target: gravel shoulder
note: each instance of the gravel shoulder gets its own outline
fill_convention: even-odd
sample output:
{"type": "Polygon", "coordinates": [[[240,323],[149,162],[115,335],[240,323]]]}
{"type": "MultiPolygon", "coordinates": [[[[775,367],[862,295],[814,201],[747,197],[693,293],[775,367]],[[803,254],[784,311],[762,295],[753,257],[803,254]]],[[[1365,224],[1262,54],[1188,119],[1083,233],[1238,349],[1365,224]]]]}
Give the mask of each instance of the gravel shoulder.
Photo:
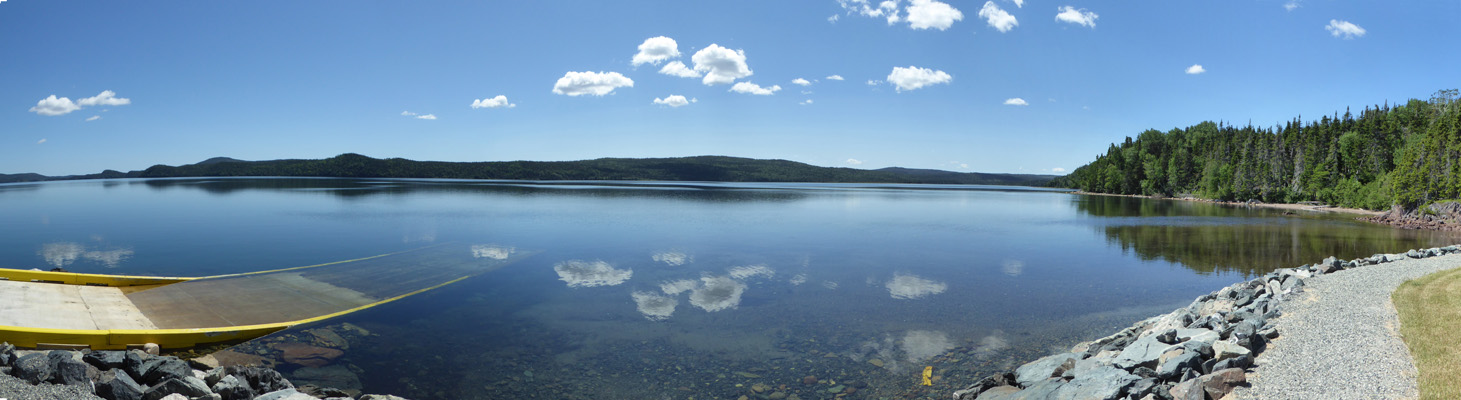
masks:
{"type": "Polygon", "coordinates": [[[77,387],[50,384],[32,385],[25,381],[9,375],[0,374],[0,398],[5,398],[13,400],[104,400],[77,387]]]}
{"type": "Polygon", "coordinates": [[[1413,399],[1418,397],[1415,366],[1406,346],[1399,335],[1399,323],[1390,295],[1401,283],[1435,272],[1461,267],[1461,253],[1420,259],[1409,259],[1322,275],[1307,279],[1304,292],[1291,295],[1282,305],[1283,315],[1273,321],[1281,334],[1255,361],[1256,367],[1248,377],[1251,387],[1237,389],[1232,396],[1238,399],[1413,399]]]}

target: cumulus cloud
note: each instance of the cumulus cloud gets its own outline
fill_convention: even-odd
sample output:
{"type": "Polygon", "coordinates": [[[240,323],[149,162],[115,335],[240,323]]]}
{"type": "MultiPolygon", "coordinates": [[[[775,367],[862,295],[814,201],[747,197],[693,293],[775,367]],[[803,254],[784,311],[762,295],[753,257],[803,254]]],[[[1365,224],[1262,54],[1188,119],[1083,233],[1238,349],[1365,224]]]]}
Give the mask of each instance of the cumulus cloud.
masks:
{"type": "Polygon", "coordinates": [[[438,118],[433,114],[426,114],[422,115],[419,115],[415,117],[416,119],[429,120],[435,120],[438,118]]]}
{"type": "Polygon", "coordinates": [[[839,19],[840,15],[835,14],[828,17],[827,20],[830,23],[836,23],[839,19]]]}
{"type": "Polygon", "coordinates": [[[702,77],[701,73],[687,67],[683,62],[677,61],[672,61],[659,70],[658,73],[673,76],[685,78],[693,78],[702,77]]]}
{"type": "Polygon", "coordinates": [[[477,109],[478,108],[513,108],[517,105],[509,102],[505,95],[499,95],[493,98],[475,99],[471,105],[471,108],[477,109]]]}
{"type": "Polygon", "coordinates": [[[871,79],[866,81],[866,84],[870,86],[875,86],[879,85],[883,83],[883,81],[879,80],[871,80],[871,79]]]}
{"type": "MultiPolygon", "coordinates": [[[[946,30],[955,22],[963,19],[963,13],[948,4],[933,0],[913,0],[907,8],[907,15],[905,19],[912,29],[932,29],[946,30]]],[[[1013,17],[1009,18],[1013,21],[1013,17]]]]}
{"type": "Polygon", "coordinates": [[[498,260],[504,260],[510,257],[516,250],[514,247],[482,244],[484,245],[472,245],[471,252],[474,258],[486,258],[498,260]]]}
{"type": "Polygon", "coordinates": [[[870,0],[837,0],[842,8],[850,14],[855,14],[867,17],[882,18],[887,18],[892,19],[890,23],[896,22],[898,10],[898,0],[892,0],[882,1],[875,5],[871,4],[870,0]]]}
{"type": "Polygon", "coordinates": [[[1011,1],[1017,5],[1017,8],[1022,8],[1023,6],[1024,0],[1013,0],[1011,1]]]}
{"type": "Polygon", "coordinates": [[[49,97],[38,101],[37,105],[27,110],[45,116],[57,116],[67,114],[82,108],[66,97],[58,97],[54,95],[50,95],[49,97]]]}
{"type": "Polygon", "coordinates": [[[595,261],[591,262],[578,260],[570,260],[555,265],[554,269],[558,276],[571,287],[615,286],[623,283],[632,277],[633,273],[632,269],[616,269],[606,262],[602,261],[595,261]]]}
{"type": "Polygon", "coordinates": [[[824,78],[830,80],[843,81],[844,79],[842,76],[838,75],[831,75],[824,78]]]}
{"type": "Polygon", "coordinates": [[[738,93],[760,95],[770,95],[782,89],[779,85],[773,85],[769,87],[762,87],[756,84],[749,82],[738,82],[729,90],[738,93]]]}
{"type": "Polygon", "coordinates": [[[1291,0],[1283,5],[1284,9],[1288,11],[1292,11],[1295,9],[1300,7],[1300,0],[1291,0]]]}
{"type": "MultiPolygon", "coordinates": [[[[943,71],[913,66],[907,67],[894,67],[890,75],[886,78],[887,82],[894,84],[897,91],[914,90],[931,85],[948,83],[952,80],[952,76],[943,71]]],[[[871,80],[868,84],[872,84],[871,80]]]]}
{"type": "Polygon", "coordinates": [[[1060,173],[1062,172],[1066,172],[1066,169],[1059,167],[1054,167],[1056,168],[1052,168],[1052,172],[1060,173]]]}
{"type": "Polygon", "coordinates": [[[94,106],[98,105],[107,106],[117,106],[126,105],[131,103],[130,99],[115,97],[116,93],[109,90],[105,90],[96,96],[81,99],[76,103],[81,106],[94,106]]]}
{"type": "Polygon", "coordinates": [[[1096,13],[1088,11],[1084,9],[1076,9],[1070,6],[1063,6],[1058,8],[1059,12],[1056,17],[1056,21],[1071,23],[1094,28],[1096,19],[1099,17],[1096,13]]]}
{"type": "Polygon", "coordinates": [[[676,41],[671,38],[662,36],[646,39],[646,40],[638,46],[638,52],[632,58],[632,65],[651,64],[658,65],[659,63],[668,59],[680,57],[681,53],[678,51],[676,41]]]}
{"type": "Polygon", "coordinates": [[[856,159],[850,158],[845,161],[847,164],[856,165],[860,165],[864,162],[856,159]]]}
{"type": "Polygon", "coordinates": [[[1026,106],[1029,104],[1021,98],[1011,98],[1006,100],[1005,100],[1003,104],[1008,105],[1022,106],[1026,106]]]}
{"type": "Polygon", "coordinates": [[[684,279],[682,280],[670,281],[662,282],[660,285],[661,291],[668,295],[675,295],[695,289],[700,284],[696,280],[684,279]]]}
{"type": "Polygon", "coordinates": [[[805,79],[801,78],[797,78],[792,81],[792,83],[803,86],[808,86],[812,84],[811,82],[805,79]]]}
{"type": "Polygon", "coordinates": [[[1019,25],[1016,18],[996,5],[993,1],[987,1],[980,10],[978,14],[979,17],[985,19],[988,25],[1003,33],[1008,31],[1019,25]]]}
{"type": "Polygon", "coordinates": [[[800,105],[810,105],[814,103],[815,102],[811,99],[807,99],[803,101],[798,103],[800,105]]]}
{"type": "Polygon", "coordinates": [[[744,50],[731,50],[727,48],[721,47],[716,44],[711,45],[695,53],[691,59],[694,64],[694,70],[705,74],[701,82],[706,85],[729,84],[738,79],[750,76],[754,73],[747,64],[744,50]]]}
{"type": "Polygon", "coordinates": [[[103,118],[102,117],[98,115],[94,115],[85,119],[86,123],[87,122],[98,120],[103,118]]]}
{"type": "Polygon", "coordinates": [[[1345,39],[1352,39],[1356,37],[1363,37],[1366,33],[1365,29],[1351,22],[1331,19],[1330,23],[1324,28],[1329,31],[1333,37],[1342,37],[1345,39]]]}
{"type": "Polygon", "coordinates": [[[1184,73],[1193,75],[1200,74],[1206,72],[1205,68],[1199,64],[1194,64],[1186,69],[1184,73]]]}
{"type": "MultiPolygon", "coordinates": [[[[670,266],[680,266],[693,261],[694,257],[683,252],[671,251],[663,251],[661,252],[657,252],[651,255],[654,261],[664,263],[670,266]]],[[[679,97],[684,98],[681,96],[670,96],[673,97],[679,97]]]]}
{"type": "Polygon", "coordinates": [[[662,321],[670,317],[680,302],[675,298],[661,295],[651,292],[636,291],[630,294],[635,302],[638,311],[642,313],[644,317],[652,321],[662,321]]]}
{"type": "Polygon", "coordinates": [[[941,282],[925,279],[912,275],[895,274],[894,278],[886,283],[885,287],[889,290],[891,297],[895,299],[916,299],[943,292],[947,289],[947,285],[941,282]]]}
{"type": "Polygon", "coordinates": [[[702,277],[701,284],[691,291],[689,298],[690,303],[708,312],[719,311],[738,307],[742,296],[747,286],[737,280],[722,276],[723,277],[702,277]]]}
{"type": "Polygon", "coordinates": [[[743,280],[748,278],[755,277],[770,278],[774,276],[775,274],[774,270],[765,265],[752,265],[748,266],[739,266],[728,269],[728,274],[731,278],[743,280]]]}
{"type": "Polygon", "coordinates": [[[671,95],[662,99],[660,98],[654,98],[652,103],[656,104],[665,105],[671,107],[681,107],[698,101],[694,99],[687,99],[681,95],[671,95]]]}
{"type": "Polygon", "coordinates": [[[617,72],[580,72],[570,71],[556,82],[553,89],[553,93],[571,96],[579,96],[583,95],[602,96],[612,93],[618,87],[633,87],[634,82],[630,79],[617,72]]]}

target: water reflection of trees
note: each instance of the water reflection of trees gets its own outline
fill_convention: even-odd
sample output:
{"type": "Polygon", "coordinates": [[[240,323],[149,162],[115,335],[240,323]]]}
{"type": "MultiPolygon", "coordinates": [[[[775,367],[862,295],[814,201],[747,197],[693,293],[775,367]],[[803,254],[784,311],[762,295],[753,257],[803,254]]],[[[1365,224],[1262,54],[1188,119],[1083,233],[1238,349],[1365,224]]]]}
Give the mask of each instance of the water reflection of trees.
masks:
{"type": "Polygon", "coordinates": [[[1102,217],[1138,217],[1123,219],[1121,224],[1096,225],[1109,242],[1146,260],[1162,260],[1179,264],[1200,273],[1240,273],[1246,276],[1257,276],[1275,269],[1314,263],[1330,256],[1351,259],[1382,253],[1394,253],[1410,249],[1455,244],[1461,236],[1447,233],[1396,229],[1354,221],[1340,216],[1284,217],[1272,210],[1254,210],[1218,205],[1104,196],[1079,196],[1075,207],[1082,213],[1102,217]],[[1231,217],[1245,219],[1228,223],[1205,220],[1195,224],[1192,219],[1152,218],[1146,222],[1144,217],[1174,217],[1179,216],[1231,217]]]}
{"type": "Polygon", "coordinates": [[[420,193],[484,194],[521,196],[564,196],[610,198],[662,198],[692,201],[720,202],[761,201],[793,201],[806,198],[808,194],[792,190],[731,188],[683,183],[583,182],[482,182],[413,180],[301,178],[208,178],[204,179],[156,179],[139,181],[153,190],[198,190],[217,195],[225,195],[245,191],[275,191],[328,194],[343,199],[357,199],[378,196],[402,195],[420,193]]]}

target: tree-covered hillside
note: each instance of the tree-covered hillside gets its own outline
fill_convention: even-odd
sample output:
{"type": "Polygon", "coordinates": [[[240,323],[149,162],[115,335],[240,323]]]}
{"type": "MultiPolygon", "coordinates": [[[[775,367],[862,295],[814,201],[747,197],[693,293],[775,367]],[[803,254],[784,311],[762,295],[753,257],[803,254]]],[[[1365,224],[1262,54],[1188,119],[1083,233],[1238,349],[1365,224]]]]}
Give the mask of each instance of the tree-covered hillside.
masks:
{"type": "Polygon", "coordinates": [[[1411,100],[1404,104],[1367,107],[1356,116],[1349,111],[1305,123],[1299,118],[1273,128],[1242,127],[1210,122],[1164,132],[1149,130],[1110,147],[1103,156],[1057,180],[1051,185],[1102,193],[1170,196],[1186,195],[1223,200],[1285,202],[1319,201],[1332,205],[1382,210],[1396,204],[1410,209],[1436,200],[1461,198],[1461,102],[1457,102],[1457,89],[1439,91],[1428,100],[1411,100]]]}

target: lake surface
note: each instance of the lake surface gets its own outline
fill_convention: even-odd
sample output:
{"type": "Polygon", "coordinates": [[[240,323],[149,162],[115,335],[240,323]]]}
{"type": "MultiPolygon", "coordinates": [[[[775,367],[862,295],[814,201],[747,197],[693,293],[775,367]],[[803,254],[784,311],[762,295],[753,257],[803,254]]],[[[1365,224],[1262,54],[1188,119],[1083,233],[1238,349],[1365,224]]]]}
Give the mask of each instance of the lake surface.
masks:
{"type": "MultiPolygon", "coordinates": [[[[279,365],[298,380],[321,379],[415,399],[558,398],[728,399],[794,394],[803,399],[834,398],[833,390],[857,389],[849,398],[941,398],[975,379],[1188,304],[1195,297],[1252,276],[1337,255],[1346,258],[1458,243],[1452,235],[1363,224],[1343,215],[1285,215],[1282,211],[1174,201],[1079,195],[1030,188],[920,185],[540,182],[302,179],[171,179],[82,181],[0,185],[0,267],[143,275],[202,276],[326,263],[450,242],[470,244],[482,251],[541,252],[523,261],[446,287],[307,328],[351,326],[344,354],[325,369],[279,365]],[[918,385],[925,366],[935,367],[933,387],[918,385]]],[[[239,347],[252,352],[264,343],[306,335],[301,328],[239,347]]]]}

